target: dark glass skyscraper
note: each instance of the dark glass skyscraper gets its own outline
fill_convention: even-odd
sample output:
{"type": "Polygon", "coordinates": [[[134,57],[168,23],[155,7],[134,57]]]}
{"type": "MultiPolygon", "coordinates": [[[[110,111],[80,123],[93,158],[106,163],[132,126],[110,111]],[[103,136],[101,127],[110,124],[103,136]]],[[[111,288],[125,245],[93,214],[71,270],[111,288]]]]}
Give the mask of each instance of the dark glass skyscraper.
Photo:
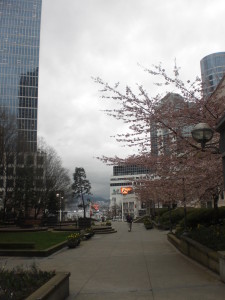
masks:
{"type": "Polygon", "coordinates": [[[201,74],[203,85],[203,90],[204,96],[208,96],[212,94],[212,93],[215,89],[225,73],[225,52],[217,52],[219,53],[215,53],[205,56],[200,62],[201,70],[201,74]]]}
{"type": "Polygon", "coordinates": [[[37,126],[38,104],[38,85],[39,63],[40,30],[41,14],[41,10],[42,0],[0,0],[0,107],[9,113],[16,116],[18,129],[19,139],[24,148],[23,151],[36,151],[37,147],[37,126]]]}

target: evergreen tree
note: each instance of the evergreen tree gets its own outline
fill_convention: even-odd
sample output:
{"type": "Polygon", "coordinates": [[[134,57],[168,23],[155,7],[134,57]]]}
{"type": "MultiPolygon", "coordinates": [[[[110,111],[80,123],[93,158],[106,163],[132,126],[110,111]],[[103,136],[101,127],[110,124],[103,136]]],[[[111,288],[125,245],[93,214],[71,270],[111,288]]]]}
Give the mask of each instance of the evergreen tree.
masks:
{"type": "Polygon", "coordinates": [[[86,174],[84,168],[78,167],[75,168],[75,172],[73,175],[73,179],[74,181],[72,185],[72,188],[74,192],[74,196],[77,198],[79,198],[80,197],[82,201],[82,204],[84,212],[84,218],[86,218],[86,206],[84,200],[84,195],[86,194],[90,194],[91,186],[90,182],[86,178],[86,174]]]}

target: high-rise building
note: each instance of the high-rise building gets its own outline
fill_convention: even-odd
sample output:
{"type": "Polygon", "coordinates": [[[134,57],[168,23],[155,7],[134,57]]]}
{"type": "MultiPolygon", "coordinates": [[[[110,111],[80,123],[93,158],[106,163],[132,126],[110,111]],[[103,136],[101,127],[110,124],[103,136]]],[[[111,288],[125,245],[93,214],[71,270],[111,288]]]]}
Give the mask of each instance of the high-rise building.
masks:
{"type": "Polygon", "coordinates": [[[16,116],[19,139],[24,148],[22,151],[35,152],[37,148],[37,127],[38,105],[38,84],[39,62],[40,29],[42,0],[0,0],[0,108],[2,108],[10,114],[16,116]]]}
{"type": "Polygon", "coordinates": [[[203,95],[206,96],[210,96],[216,88],[225,73],[225,52],[218,52],[206,56],[200,61],[201,73],[202,80],[203,84],[203,95]]]}
{"type": "MultiPolygon", "coordinates": [[[[175,146],[176,151],[179,152],[179,140],[172,132],[172,131],[158,123],[151,121],[150,126],[151,149],[151,153],[156,156],[164,154],[169,154],[171,150],[171,146],[175,146]]],[[[163,105],[171,111],[175,111],[184,107],[185,103],[184,99],[181,95],[174,93],[168,93],[159,103],[159,107],[162,107],[163,105]]],[[[193,129],[193,125],[183,123],[182,125],[179,119],[178,121],[175,120],[174,124],[174,128],[179,128],[180,132],[183,137],[191,136],[191,130],[193,129]]],[[[168,120],[162,120],[166,123],[168,120]]],[[[191,103],[188,104],[191,106],[191,103]]]]}

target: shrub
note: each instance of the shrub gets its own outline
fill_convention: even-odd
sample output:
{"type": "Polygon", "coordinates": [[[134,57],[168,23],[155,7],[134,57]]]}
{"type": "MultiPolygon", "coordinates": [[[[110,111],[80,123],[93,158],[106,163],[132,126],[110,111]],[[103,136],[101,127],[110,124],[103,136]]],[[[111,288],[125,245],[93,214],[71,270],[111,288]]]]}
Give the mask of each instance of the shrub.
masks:
{"type": "MultiPolygon", "coordinates": [[[[225,207],[220,207],[222,208],[218,208],[218,211],[213,208],[196,208],[189,213],[187,215],[186,224],[188,228],[195,228],[200,224],[204,226],[209,226],[214,224],[221,223],[222,220],[225,219],[225,207]]],[[[179,221],[179,224],[183,229],[184,225],[184,220],[179,221]]]]}
{"type": "Polygon", "coordinates": [[[144,225],[152,224],[152,223],[149,217],[145,217],[143,220],[144,225]]]}
{"type": "Polygon", "coordinates": [[[21,267],[18,267],[12,270],[6,270],[4,266],[0,268],[0,297],[1,295],[5,298],[3,299],[21,300],[26,298],[37,289],[45,283],[55,275],[55,271],[46,272],[48,271],[42,271],[37,268],[34,263],[29,269],[25,270],[21,267]]]}
{"type": "Polygon", "coordinates": [[[216,225],[212,225],[208,227],[199,224],[196,228],[189,232],[189,237],[198,242],[206,246],[207,247],[216,251],[224,251],[225,249],[225,226],[216,225]]]}
{"type": "Polygon", "coordinates": [[[174,227],[180,221],[184,218],[184,208],[177,208],[170,211],[165,212],[159,219],[160,224],[166,227],[170,227],[170,219],[171,217],[171,222],[174,227]]]}
{"type": "Polygon", "coordinates": [[[153,224],[151,220],[149,219],[151,218],[146,217],[144,220],[144,225],[146,229],[152,229],[153,228],[153,224]]]}
{"type": "Polygon", "coordinates": [[[164,207],[162,208],[155,208],[155,215],[160,217],[161,216],[168,211],[168,208],[164,207]]]}
{"type": "Polygon", "coordinates": [[[73,242],[81,239],[81,237],[80,233],[74,233],[70,234],[67,238],[68,243],[69,242],[73,242]]]}
{"type": "Polygon", "coordinates": [[[142,221],[145,225],[145,222],[150,222],[151,221],[149,216],[145,216],[142,220],[142,221]]]}

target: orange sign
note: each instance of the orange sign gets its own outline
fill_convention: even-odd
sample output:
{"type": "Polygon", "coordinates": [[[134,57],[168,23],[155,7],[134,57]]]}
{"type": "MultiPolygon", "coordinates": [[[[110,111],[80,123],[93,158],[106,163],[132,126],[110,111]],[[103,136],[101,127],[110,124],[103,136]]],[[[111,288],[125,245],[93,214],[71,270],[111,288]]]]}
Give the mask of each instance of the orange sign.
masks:
{"type": "Polygon", "coordinates": [[[130,193],[134,190],[133,189],[132,187],[121,187],[121,194],[126,195],[129,193],[130,193]]]}
{"type": "Polygon", "coordinates": [[[91,206],[94,210],[98,211],[99,209],[99,205],[97,204],[92,204],[91,206]]]}

